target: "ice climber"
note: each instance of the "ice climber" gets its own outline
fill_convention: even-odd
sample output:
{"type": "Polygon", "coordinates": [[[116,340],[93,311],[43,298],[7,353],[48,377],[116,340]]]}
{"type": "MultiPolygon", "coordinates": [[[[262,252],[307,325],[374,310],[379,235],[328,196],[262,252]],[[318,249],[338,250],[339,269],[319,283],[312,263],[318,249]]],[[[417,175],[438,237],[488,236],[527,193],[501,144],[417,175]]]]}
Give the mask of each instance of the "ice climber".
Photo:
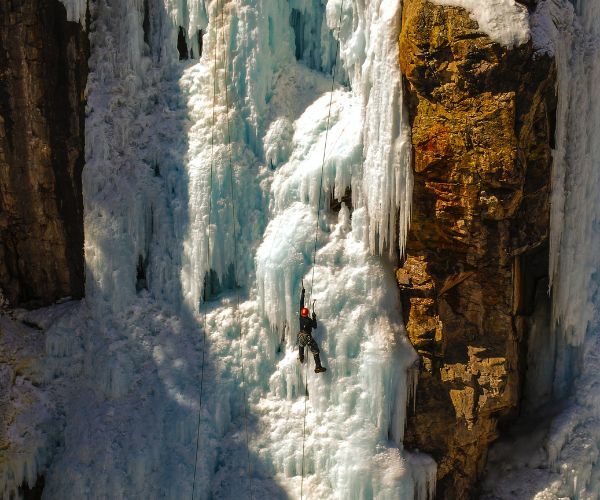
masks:
{"type": "Polygon", "coordinates": [[[319,348],[311,333],[313,328],[317,328],[316,314],[313,311],[311,319],[309,309],[305,307],[304,303],[305,299],[305,290],[303,286],[302,289],[300,303],[300,319],[299,317],[300,330],[297,335],[299,347],[299,361],[304,364],[304,349],[306,346],[310,349],[314,356],[315,364],[315,373],[325,372],[326,368],[321,365],[319,348]]]}

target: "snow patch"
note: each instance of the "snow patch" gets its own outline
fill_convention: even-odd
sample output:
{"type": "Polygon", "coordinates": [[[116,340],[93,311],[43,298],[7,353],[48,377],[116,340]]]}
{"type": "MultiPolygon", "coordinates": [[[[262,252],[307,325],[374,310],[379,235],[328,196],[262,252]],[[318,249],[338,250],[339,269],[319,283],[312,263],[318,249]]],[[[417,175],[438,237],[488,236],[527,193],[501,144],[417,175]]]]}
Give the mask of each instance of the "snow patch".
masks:
{"type": "Polygon", "coordinates": [[[480,30],[490,37],[493,41],[508,47],[516,47],[525,43],[530,39],[529,17],[526,6],[519,3],[514,0],[433,0],[434,4],[465,8],[469,13],[470,17],[478,23],[480,30]]]}

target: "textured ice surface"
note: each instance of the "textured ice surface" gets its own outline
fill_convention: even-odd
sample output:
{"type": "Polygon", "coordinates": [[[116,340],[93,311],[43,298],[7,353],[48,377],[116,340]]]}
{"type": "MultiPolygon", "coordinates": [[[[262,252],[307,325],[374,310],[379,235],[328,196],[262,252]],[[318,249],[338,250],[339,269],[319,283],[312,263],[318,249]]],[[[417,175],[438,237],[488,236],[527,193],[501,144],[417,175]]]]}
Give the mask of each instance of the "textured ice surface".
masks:
{"type": "Polygon", "coordinates": [[[569,2],[555,1],[541,4],[542,13],[553,20],[554,29],[548,36],[553,39],[558,71],[558,99],[556,141],[553,170],[551,251],[550,273],[553,291],[553,316],[570,345],[577,346],[583,343],[588,325],[598,319],[598,272],[600,268],[600,254],[596,251],[600,243],[600,204],[595,203],[600,182],[600,140],[599,131],[600,91],[598,80],[600,73],[600,2],[593,0],[581,1],[576,11],[569,2]]]}
{"type": "Polygon", "coordinates": [[[508,47],[518,46],[527,42],[530,38],[529,18],[526,6],[514,0],[433,0],[433,3],[465,8],[469,13],[471,18],[477,22],[481,31],[488,35],[492,40],[508,47]]]}
{"type": "Polygon", "coordinates": [[[87,279],[86,299],[78,309],[52,326],[47,335],[47,379],[64,414],[64,435],[46,479],[47,498],[186,498],[231,498],[279,498],[300,497],[305,378],[308,374],[304,497],[383,499],[426,497],[433,489],[436,466],[431,458],[401,450],[407,394],[415,388],[407,375],[416,357],[403,332],[392,269],[379,254],[395,254],[407,231],[411,190],[409,141],[397,63],[400,1],[376,0],[369,2],[331,0],[193,2],[152,0],[140,2],[102,0],[91,3],[92,15],[84,187],[87,279]],[[318,340],[327,374],[314,375],[312,356],[304,367],[298,363],[295,340],[301,279],[319,316],[318,340]],[[180,26],[197,58],[179,62],[177,43],[180,26]],[[338,212],[329,209],[331,197],[339,199],[351,188],[352,212],[344,203],[338,212]],[[212,291],[209,301],[203,300],[204,278],[210,274],[212,291]],[[337,52],[339,61],[333,94],[330,73],[337,52]],[[198,28],[204,30],[202,58],[198,59],[198,28]],[[200,418],[196,481],[194,475],[198,414],[200,418]],[[329,128],[321,188],[321,167],[328,119],[329,128]],[[316,265],[311,261],[316,242],[316,265]]]}

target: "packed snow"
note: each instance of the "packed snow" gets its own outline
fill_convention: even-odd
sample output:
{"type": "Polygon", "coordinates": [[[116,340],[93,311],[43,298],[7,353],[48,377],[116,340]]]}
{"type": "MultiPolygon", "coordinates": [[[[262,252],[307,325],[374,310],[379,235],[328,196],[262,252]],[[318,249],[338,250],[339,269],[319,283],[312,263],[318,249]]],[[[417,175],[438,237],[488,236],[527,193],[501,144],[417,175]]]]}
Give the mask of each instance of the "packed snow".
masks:
{"type": "MultiPolygon", "coordinates": [[[[86,129],[86,165],[84,172],[86,299],[46,327],[46,387],[53,401],[58,438],[49,469],[43,468],[46,498],[183,498],[300,498],[342,498],[366,499],[425,498],[433,494],[437,464],[429,457],[401,449],[407,400],[414,387],[413,366],[416,356],[404,334],[390,256],[401,250],[408,227],[411,190],[410,145],[398,63],[400,0],[342,0],[188,1],[182,0],[118,1],[91,1],[91,50],[86,129]],[[312,357],[300,366],[296,346],[299,298],[302,280],[320,322],[315,334],[327,373],[315,375],[312,357]],[[176,45],[183,35],[190,58],[182,61],[176,45]],[[329,206],[350,192],[352,196],[334,210],[329,206]],[[306,438],[302,438],[306,404],[306,438]]],[[[72,19],[82,15],[77,3],[66,2],[72,19]]]]}

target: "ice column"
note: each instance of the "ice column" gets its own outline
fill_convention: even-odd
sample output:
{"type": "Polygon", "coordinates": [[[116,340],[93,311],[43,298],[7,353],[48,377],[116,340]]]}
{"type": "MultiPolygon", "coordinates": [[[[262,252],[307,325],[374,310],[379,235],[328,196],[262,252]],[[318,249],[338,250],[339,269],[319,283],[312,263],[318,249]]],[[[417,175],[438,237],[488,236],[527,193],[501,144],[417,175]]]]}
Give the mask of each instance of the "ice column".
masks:
{"type": "Polygon", "coordinates": [[[555,28],[546,24],[538,26],[552,39],[558,69],[558,97],[557,124],[552,179],[550,262],[550,274],[553,293],[553,318],[569,345],[578,346],[582,344],[589,324],[597,319],[598,303],[597,295],[600,266],[600,204],[597,199],[600,186],[600,90],[598,83],[600,76],[600,2],[592,0],[578,2],[577,12],[566,2],[546,2],[539,8],[548,11],[546,19],[553,19],[555,28]]]}
{"type": "MultiPolygon", "coordinates": [[[[403,251],[410,218],[410,208],[412,196],[412,182],[410,134],[407,116],[402,97],[402,83],[399,65],[400,2],[396,0],[382,0],[365,3],[346,0],[339,37],[342,42],[342,59],[349,74],[351,87],[362,98],[363,112],[363,154],[364,158],[362,191],[357,197],[357,204],[364,204],[367,208],[369,219],[368,241],[372,252],[382,254],[387,251],[392,258],[396,254],[398,247],[403,251]]],[[[342,1],[336,0],[327,3],[327,21],[332,30],[338,23],[342,1]]]]}

